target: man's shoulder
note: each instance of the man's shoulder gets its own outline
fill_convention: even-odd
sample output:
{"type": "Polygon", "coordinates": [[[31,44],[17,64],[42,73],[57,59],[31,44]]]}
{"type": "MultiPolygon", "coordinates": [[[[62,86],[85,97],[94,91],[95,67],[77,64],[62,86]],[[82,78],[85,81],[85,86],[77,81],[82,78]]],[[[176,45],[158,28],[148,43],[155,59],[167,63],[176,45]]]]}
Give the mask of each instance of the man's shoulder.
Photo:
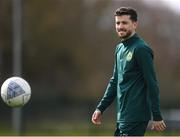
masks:
{"type": "Polygon", "coordinates": [[[137,56],[144,55],[142,56],[147,55],[151,55],[153,58],[153,50],[149,47],[150,46],[145,43],[141,41],[141,42],[137,44],[134,50],[135,56],[137,56]]]}
{"type": "Polygon", "coordinates": [[[136,39],[136,44],[140,45],[141,46],[149,46],[145,40],[139,36],[137,36],[136,39]]]}
{"type": "Polygon", "coordinates": [[[138,37],[135,44],[135,49],[138,50],[148,50],[152,51],[151,46],[150,48],[149,44],[146,43],[142,38],[138,37]]]}

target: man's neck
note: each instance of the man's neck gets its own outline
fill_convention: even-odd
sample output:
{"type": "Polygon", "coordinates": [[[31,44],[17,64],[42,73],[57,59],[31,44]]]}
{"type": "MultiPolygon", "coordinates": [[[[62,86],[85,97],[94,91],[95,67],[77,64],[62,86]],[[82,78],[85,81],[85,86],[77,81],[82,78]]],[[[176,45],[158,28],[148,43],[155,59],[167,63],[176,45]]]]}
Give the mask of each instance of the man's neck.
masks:
{"type": "Polygon", "coordinates": [[[134,32],[136,31],[132,32],[132,34],[128,37],[124,39],[121,39],[121,43],[122,42],[132,37],[136,32],[134,32]]]}

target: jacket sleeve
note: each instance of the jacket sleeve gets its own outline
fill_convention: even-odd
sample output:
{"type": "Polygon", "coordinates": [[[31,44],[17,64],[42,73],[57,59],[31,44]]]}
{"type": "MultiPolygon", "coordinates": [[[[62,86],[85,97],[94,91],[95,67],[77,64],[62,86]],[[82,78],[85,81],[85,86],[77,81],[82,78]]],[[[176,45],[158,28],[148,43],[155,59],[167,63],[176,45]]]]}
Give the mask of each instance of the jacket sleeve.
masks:
{"type": "Polygon", "coordinates": [[[148,47],[143,46],[138,48],[137,47],[136,52],[135,50],[136,54],[137,62],[143,74],[144,79],[146,83],[148,93],[151,104],[151,109],[154,121],[158,121],[162,120],[162,118],[160,110],[160,105],[159,88],[158,83],[157,81],[155,72],[153,62],[153,54],[152,50],[148,47]]]}
{"type": "Polygon", "coordinates": [[[117,92],[117,73],[116,62],[116,58],[115,60],[113,72],[113,74],[111,78],[105,91],[104,95],[99,103],[97,107],[97,109],[101,111],[101,113],[103,113],[107,107],[111,104],[112,104],[112,103],[116,96],[117,92]]]}

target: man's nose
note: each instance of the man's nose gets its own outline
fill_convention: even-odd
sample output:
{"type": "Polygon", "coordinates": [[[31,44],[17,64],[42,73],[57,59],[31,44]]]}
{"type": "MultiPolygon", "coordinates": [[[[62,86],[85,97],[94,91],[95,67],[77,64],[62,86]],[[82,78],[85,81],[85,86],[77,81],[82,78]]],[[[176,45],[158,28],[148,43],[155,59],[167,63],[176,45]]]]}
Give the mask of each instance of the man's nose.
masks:
{"type": "Polygon", "coordinates": [[[120,30],[122,28],[124,28],[123,24],[121,22],[119,25],[120,30]]]}

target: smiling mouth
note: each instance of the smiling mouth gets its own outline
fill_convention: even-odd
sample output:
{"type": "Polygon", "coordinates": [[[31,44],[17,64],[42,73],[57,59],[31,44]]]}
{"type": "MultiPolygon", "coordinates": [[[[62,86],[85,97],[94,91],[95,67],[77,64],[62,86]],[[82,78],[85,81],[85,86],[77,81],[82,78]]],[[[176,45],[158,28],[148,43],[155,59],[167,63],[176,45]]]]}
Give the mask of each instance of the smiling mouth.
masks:
{"type": "Polygon", "coordinates": [[[126,30],[118,30],[118,32],[126,32],[126,30]]]}
{"type": "Polygon", "coordinates": [[[126,32],[124,31],[118,31],[118,33],[122,34],[126,32]]]}

